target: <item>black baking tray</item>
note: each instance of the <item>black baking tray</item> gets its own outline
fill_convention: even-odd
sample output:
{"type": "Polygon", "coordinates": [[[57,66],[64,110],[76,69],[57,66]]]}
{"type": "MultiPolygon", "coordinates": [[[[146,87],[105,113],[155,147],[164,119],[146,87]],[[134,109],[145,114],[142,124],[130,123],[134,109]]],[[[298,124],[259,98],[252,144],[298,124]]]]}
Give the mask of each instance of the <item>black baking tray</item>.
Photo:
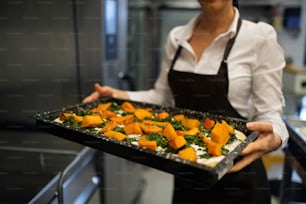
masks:
{"type": "Polygon", "coordinates": [[[235,159],[238,159],[240,153],[247,145],[258,137],[258,132],[250,132],[247,130],[245,125],[247,121],[240,119],[218,115],[186,109],[180,109],[176,108],[159,106],[146,103],[131,101],[136,107],[151,107],[155,111],[167,110],[172,115],[182,113],[188,116],[202,120],[207,117],[212,118],[216,120],[220,120],[224,119],[236,129],[241,131],[246,134],[247,138],[240,144],[221,161],[216,166],[212,167],[207,166],[190,161],[178,158],[174,154],[153,151],[142,147],[130,144],[124,141],[120,141],[106,137],[102,135],[95,134],[83,129],[79,129],[72,127],[68,127],[60,123],[54,121],[62,111],[73,111],[79,109],[79,108],[90,109],[96,106],[100,103],[113,102],[120,104],[127,100],[116,99],[107,97],[90,103],[68,106],[58,110],[44,112],[34,115],[38,128],[48,132],[56,136],[87,146],[121,157],[125,159],[145,165],[159,170],[164,171],[187,180],[200,184],[206,187],[210,187],[223,177],[232,166],[235,159]]]}

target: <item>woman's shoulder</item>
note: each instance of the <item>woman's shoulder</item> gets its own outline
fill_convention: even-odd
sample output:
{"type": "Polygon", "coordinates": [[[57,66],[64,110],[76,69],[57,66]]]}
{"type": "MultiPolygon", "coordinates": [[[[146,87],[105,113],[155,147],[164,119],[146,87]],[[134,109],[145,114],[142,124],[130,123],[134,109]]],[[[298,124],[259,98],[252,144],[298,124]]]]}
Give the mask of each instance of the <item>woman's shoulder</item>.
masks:
{"type": "Polygon", "coordinates": [[[260,38],[263,38],[268,39],[266,38],[276,39],[276,31],[273,26],[265,22],[259,21],[260,22],[255,22],[248,20],[243,20],[243,30],[246,35],[252,36],[260,38]]]}

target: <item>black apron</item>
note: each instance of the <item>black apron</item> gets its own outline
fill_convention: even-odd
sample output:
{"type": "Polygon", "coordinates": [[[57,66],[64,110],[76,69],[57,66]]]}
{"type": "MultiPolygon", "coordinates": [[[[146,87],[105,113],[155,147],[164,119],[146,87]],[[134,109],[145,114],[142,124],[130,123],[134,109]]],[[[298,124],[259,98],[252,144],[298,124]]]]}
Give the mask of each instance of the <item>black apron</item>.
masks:
{"type": "MultiPolygon", "coordinates": [[[[236,35],[228,41],[220,67],[216,75],[206,75],[177,71],[173,69],[175,63],[183,47],[179,46],[172,62],[168,76],[168,81],[174,97],[176,107],[185,108],[227,116],[239,118],[243,118],[232,106],[228,100],[228,70],[227,59],[240,28],[241,24],[241,20],[239,18],[236,35]]],[[[175,176],[173,203],[178,204],[186,203],[191,204],[196,203],[200,203],[204,204],[209,203],[254,203],[263,204],[270,203],[270,190],[266,172],[261,159],[258,159],[251,164],[240,171],[235,173],[226,174],[216,185],[209,189],[203,187],[179,178],[175,176]]]]}

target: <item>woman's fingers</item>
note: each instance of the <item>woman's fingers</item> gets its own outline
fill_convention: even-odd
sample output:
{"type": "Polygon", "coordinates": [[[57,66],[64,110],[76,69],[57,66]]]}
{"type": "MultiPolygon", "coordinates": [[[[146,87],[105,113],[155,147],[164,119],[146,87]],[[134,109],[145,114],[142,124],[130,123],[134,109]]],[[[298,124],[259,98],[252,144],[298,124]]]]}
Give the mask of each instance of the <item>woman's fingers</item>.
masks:
{"type": "Polygon", "coordinates": [[[95,91],[96,92],[94,92],[88,96],[84,98],[82,102],[84,103],[88,103],[98,99],[99,97],[99,93],[95,91]]]}
{"type": "Polygon", "coordinates": [[[247,128],[251,131],[266,132],[273,132],[273,129],[272,124],[264,122],[248,122],[246,125],[247,128]]]}
{"type": "Polygon", "coordinates": [[[113,92],[113,89],[110,87],[106,86],[102,86],[97,83],[95,83],[94,86],[95,91],[88,96],[84,98],[82,102],[85,103],[91,102],[100,98],[100,97],[111,96],[112,96],[113,92]]]}
{"type": "Polygon", "coordinates": [[[259,133],[259,135],[257,139],[249,144],[247,146],[241,153],[241,157],[242,155],[244,157],[234,165],[229,172],[235,172],[240,170],[262,156],[263,155],[272,151],[279,147],[281,145],[281,141],[280,137],[273,132],[273,128],[272,124],[263,122],[250,122],[248,123],[247,124],[247,128],[251,131],[255,131],[259,133]]]}
{"type": "Polygon", "coordinates": [[[96,91],[99,95],[99,97],[101,97],[112,96],[113,94],[113,89],[111,87],[107,86],[102,86],[97,83],[96,84],[95,82],[94,87],[96,91]]]}

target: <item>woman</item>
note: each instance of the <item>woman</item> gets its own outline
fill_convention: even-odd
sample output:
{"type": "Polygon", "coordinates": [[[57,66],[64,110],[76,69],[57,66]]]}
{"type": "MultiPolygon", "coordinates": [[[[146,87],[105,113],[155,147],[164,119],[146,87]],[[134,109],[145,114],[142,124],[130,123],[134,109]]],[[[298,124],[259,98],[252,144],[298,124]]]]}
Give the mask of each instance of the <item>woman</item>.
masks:
{"type": "Polygon", "coordinates": [[[277,42],[275,30],[269,25],[261,22],[255,23],[241,19],[237,8],[233,6],[233,0],[198,0],[202,9],[201,13],[185,25],[174,28],[169,34],[166,46],[160,74],[155,84],[154,89],[145,91],[129,92],[95,84],[95,92],[83,100],[88,102],[104,96],[108,96],[154,103],[162,105],[175,105],[176,107],[187,108],[229,116],[248,119],[255,122],[247,122],[247,129],[260,132],[258,139],[247,146],[241,154],[242,158],[233,166],[229,173],[222,178],[212,189],[206,189],[176,178],[173,199],[173,203],[208,203],[212,202],[227,203],[270,203],[270,193],[266,173],[260,158],[263,154],[270,152],[285,145],[288,139],[288,133],[281,116],[284,103],[282,92],[282,70],[285,65],[283,53],[277,42]]]}

